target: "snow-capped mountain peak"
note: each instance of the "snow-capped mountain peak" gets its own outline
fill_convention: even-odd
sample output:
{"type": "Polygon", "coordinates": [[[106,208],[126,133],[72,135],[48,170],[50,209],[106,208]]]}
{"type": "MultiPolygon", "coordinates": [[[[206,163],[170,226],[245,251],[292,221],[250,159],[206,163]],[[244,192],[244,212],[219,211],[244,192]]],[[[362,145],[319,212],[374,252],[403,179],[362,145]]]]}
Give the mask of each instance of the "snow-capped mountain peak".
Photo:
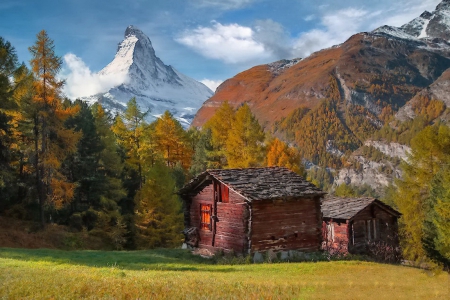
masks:
{"type": "Polygon", "coordinates": [[[373,31],[375,33],[387,34],[396,37],[404,39],[413,39],[439,38],[449,42],[450,40],[450,0],[444,0],[439,4],[437,5],[436,9],[432,12],[425,11],[418,17],[400,27],[387,26],[383,26],[373,31]]]}
{"type": "Polygon", "coordinates": [[[95,95],[85,98],[89,101],[100,101],[108,108],[117,110],[122,109],[131,98],[135,97],[142,110],[150,109],[152,116],[156,117],[162,114],[165,110],[169,110],[184,126],[188,126],[193,118],[196,110],[200,107],[205,100],[212,96],[213,92],[203,84],[179,72],[172,67],[164,64],[157,56],[150,40],[141,30],[133,26],[128,26],[125,31],[124,40],[119,43],[114,60],[99,72],[99,76],[112,76],[124,79],[122,83],[99,95],[95,95]]]}

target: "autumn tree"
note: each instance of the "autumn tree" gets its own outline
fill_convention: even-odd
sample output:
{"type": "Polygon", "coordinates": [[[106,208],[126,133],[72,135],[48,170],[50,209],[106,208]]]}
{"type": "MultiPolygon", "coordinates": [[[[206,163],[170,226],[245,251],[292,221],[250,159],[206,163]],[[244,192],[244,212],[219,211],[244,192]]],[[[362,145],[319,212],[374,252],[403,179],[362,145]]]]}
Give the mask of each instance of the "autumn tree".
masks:
{"type": "Polygon", "coordinates": [[[305,169],[301,161],[301,158],[298,152],[295,148],[289,146],[285,143],[276,138],[268,146],[267,158],[266,156],[267,166],[278,166],[285,167],[302,176],[305,176],[305,169]]]}
{"type": "Polygon", "coordinates": [[[76,151],[76,146],[79,136],[75,131],[64,127],[64,121],[78,110],[74,107],[64,107],[62,103],[62,89],[64,82],[57,79],[57,75],[61,68],[62,60],[54,53],[54,43],[44,30],[38,33],[36,44],[29,48],[32,56],[30,63],[34,77],[32,102],[26,109],[27,118],[31,119],[33,124],[34,160],[34,167],[36,186],[40,208],[41,224],[45,224],[44,210],[46,203],[60,206],[73,198],[75,185],[67,181],[61,170],[61,164],[69,153],[76,151]]]}
{"type": "MultiPolygon", "coordinates": [[[[400,221],[400,231],[402,238],[402,245],[405,257],[410,260],[423,261],[427,255],[423,246],[424,234],[424,223],[428,215],[433,214],[438,208],[439,203],[445,203],[445,193],[435,195],[434,205],[431,199],[432,183],[441,171],[450,161],[450,127],[441,124],[437,124],[432,126],[428,126],[417,135],[411,142],[412,149],[407,161],[402,164],[403,175],[401,180],[397,181],[397,192],[394,198],[394,201],[398,209],[402,214],[400,221]]],[[[435,220],[430,220],[432,224],[435,220]]]]}
{"type": "Polygon", "coordinates": [[[236,112],[234,120],[233,119],[226,143],[226,156],[229,168],[241,168],[261,166],[263,163],[265,155],[265,151],[263,143],[265,136],[262,128],[253,114],[252,114],[248,105],[244,103],[236,112]]]}
{"type": "Polygon", "coordinates": [[[168,167],[174,168],[177,162],[181,164],[183,168],[187,170],[189,168],[193,152],[190,146],[189,138],[186,132],[182,127],[178,120],[176,120],[167,110],[160,118],[155,121],[154,128],[154,136],[157,150],[163,157],[168,167]]]}

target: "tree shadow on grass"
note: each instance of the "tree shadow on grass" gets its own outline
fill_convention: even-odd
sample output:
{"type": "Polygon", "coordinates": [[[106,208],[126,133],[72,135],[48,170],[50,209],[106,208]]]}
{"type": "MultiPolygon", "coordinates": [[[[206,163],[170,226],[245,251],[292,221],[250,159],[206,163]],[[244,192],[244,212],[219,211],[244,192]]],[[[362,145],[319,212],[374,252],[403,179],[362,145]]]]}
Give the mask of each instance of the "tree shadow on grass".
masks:
{"type": "Polygon", "coordinates": [[[130,270],[149,270],[172,271],[192,271],[215,272],[233,272],[237,270],[231,267],[227,268],[214,266],[214,261],[194,255],[187,250],[175,249],[159,249],[140,251],[95,251],[91,250],[77,251],[71,251],[44,249],[32,249],[0,248],[0,258],[6,258],[34,262],[44,261],[59,264],[82,265],[101,268],[109,267],[130,270]]]}

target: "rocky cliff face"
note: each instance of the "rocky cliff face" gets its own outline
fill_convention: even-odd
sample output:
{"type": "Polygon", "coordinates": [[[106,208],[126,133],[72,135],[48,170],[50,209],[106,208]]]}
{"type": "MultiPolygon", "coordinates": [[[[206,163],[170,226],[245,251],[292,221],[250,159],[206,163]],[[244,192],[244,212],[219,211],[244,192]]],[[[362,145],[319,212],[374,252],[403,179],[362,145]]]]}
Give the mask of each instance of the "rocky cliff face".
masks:
{"type": "Polygon", "coordinates": [[[150,115],[156,117],[168,109],[185,126],[189,125],[193,118],[196,111],[206,99],[212,96],[213,92],[203,84],[182,74],[172,67],[164,64],[157,56],[150,40],[142,31],[132,25],[125,30],[124,39],[119,45],[114,60],[98,73],[105,76],[116,76],[124,79],[122,83],[103,93],[85,98],[90,102],[99,101],[107,108],[117,110],[123,110],[130,98],[135,97],[142,110],[150,109],[150,115]]]}

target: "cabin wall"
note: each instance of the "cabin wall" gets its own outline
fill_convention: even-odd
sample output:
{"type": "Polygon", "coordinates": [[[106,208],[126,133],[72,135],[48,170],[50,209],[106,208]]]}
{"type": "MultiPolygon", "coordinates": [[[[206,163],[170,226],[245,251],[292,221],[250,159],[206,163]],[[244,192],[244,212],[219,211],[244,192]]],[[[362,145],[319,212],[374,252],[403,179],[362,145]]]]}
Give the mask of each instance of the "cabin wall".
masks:
{"type": "Polygon", "coordinates": [[[349,225],[346,220],[342,220],[336,221],[329,219],[324,219],[322,226],[322,237],[323,235],[322,249],[328,251],[332,253],[348,253],[349,233],[349,225]]]}
{"type": "Polygon", "coordinates": [[[306,252],[316,251],[320,250],[321,240],[321,228],[322,220],[320,208],[320,200],[318,196],[314,198],[299,198],[287,201],[279,200],[271,201],[253,201],[251,209],[251,251],[282,250],[298,250],[306,252]]]}
{"type": "Polygon", "coordinates": [[[229,203],[217,202],[217,216],[218,220],[216,223],[216,228],[215,243],[214,247],[226,250],[227,251],[233,251],[237,253],[244,253],[247,249],[248,242],[247,238],[248,218],[248,206],[245,202],[243,197],[231,190],[229,192],[229,203]]]}
{"type": "Polygon", "coordinates": [[[206,248],[211,250],[222,249],[226,251],[233,251],[237,253],[242,253],[247,250],[248,241],[247,236],[248,228],[247,230],[248,207],[242,196],[231,190],[229,192],[229,203],[216,202],[216,213],[214,210],[214,185],[212,182],[190,200],[189,216],[190,226],[199,228],[199,248],[206,248]],[[213,209],[211,216],[216,215],[216,218],[212,218],[212,223],[211,230],[201,228],[201,213],[200,209],[202,204],[207,205],[211,205],[213,209]],[[212,233],[215,229],[215,235],[212,233]]]}
{"type": "Polygon", "coordinates": [[[190,205],[189,216],[190,222],[190,226],[198,228],[199,236],[199,247],[206,246],[207,249],[209,245],[212,246],[212,239],[213,235],[211,230],[205,230],[200,228],[201,222],[201,213],[200,209],[202,204],[214,205],[214,194],[213,183],[204,188],[196,195],[192,199],[190,205]]]}
{"type": "Polygon", "coordinates": [[[391,214],[382,208],[375,204],[371,204],[350,220],[351,227],[349,231],[349,248],[350,252],[355,253],[367,252],[366,246],[368,242],[377,242],[381,241],[389,243],[391,245],[398,245],[398,230],[397,217],[391,214]]]}

